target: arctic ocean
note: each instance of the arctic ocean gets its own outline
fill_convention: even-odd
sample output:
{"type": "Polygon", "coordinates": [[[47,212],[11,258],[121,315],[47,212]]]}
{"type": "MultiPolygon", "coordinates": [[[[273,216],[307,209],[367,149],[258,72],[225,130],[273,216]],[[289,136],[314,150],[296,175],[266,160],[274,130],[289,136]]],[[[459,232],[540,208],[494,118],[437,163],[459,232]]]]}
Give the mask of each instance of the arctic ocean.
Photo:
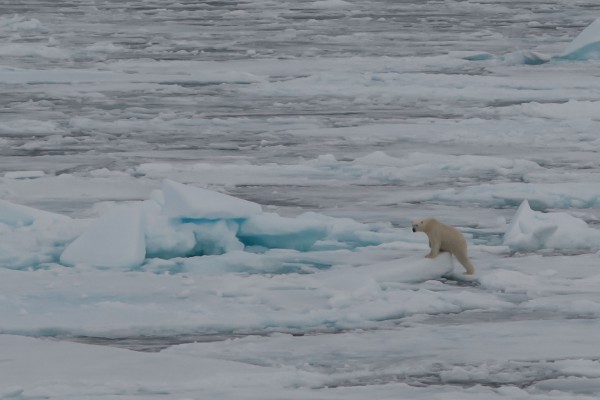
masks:
{"type": "Polygon", "coordinates": [[[0,305],[0,400],[62,399],[286,399],[591,400],[600,397],[600,7],[597,1],[415,0],[67,1],[28,1],[3,3],[0,18],[0,305]],[[465,235],[476,274],[470,278],[448,252],[430,260],[426,234],[412,232],[411,220],[431,217],[456,227],[465,235]]]}

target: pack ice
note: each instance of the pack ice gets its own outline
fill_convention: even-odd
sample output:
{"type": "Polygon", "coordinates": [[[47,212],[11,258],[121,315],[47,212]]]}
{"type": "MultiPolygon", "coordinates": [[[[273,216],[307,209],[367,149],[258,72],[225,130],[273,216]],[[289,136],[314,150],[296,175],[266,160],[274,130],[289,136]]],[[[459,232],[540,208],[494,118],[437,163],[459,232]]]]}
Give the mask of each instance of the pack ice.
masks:
{"type": "MultiPolygon", "coordinates": [[[[105,269],[133,270],[145,265],[151,270],[160,270],[157,264],[166,265],[174,261],[182,268],[192,268],[211,263],[210,271],[223,266],[223,272],[231,271],[228,263],[247,264],[247,270],[292,271],[290,261],[299,265],[303,263],[302,258],[293,254],[326,254],[338,251],[353,252],[362,248],[393,242],[417,240],[414,236],[403,237],[407,233],[388,224],[366,224],[345,218],[336,218],[310,212],[291,218],[263,211],[261,205],[221,193],[165,179],[160,189],[153,193],[150,200],[117,205],[95,220],[77,220],[4,201],[0,203],[0,222],[5,228],[1,233],[7,246],[0,259],[3,266],[20,269],[42,263],[57,262],[66,266],[84,266],[105,269]],[[29,242],[27,251],[19,251],[17,245],[25,237],[32,237],[36,244],[29,242]],[[18,254],[33,254],[34,258],[22,259],[18,254]],[[222,256],[222,259],[208,258],[201,260],[204,256],[222,256]],[[278,254],[278,249],[289,253],[278,254]],[[48,231],[48,224],[55,230],[48,231]]],[[[390,261],[376,263],[366,262],[351,262],[355,274],[372,278],[379,282],[419,282],[438,278],[452,271],[453,265],[450,255],[443,255],[434,260],[425,259],[421,256],[403,257],[399,251],[390,261]]],[[[324,258],[313,263],[327,265],[327,256],[319,256],[324,258]]]]}

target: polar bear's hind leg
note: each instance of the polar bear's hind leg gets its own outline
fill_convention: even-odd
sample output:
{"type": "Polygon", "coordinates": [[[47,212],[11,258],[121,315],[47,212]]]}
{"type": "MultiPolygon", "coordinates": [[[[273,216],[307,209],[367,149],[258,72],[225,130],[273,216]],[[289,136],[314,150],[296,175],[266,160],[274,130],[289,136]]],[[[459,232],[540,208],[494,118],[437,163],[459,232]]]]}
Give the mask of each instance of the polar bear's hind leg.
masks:
{"type": "Polygon", "coordinates": [[[465,275],[470,275],[474,274],[475,270],[474,267],[471,262],[466,253],[467,252],[458,251],[452,254],[454,254],[454,255],[457,259],[463,266],[466,270],[465,275]]]}

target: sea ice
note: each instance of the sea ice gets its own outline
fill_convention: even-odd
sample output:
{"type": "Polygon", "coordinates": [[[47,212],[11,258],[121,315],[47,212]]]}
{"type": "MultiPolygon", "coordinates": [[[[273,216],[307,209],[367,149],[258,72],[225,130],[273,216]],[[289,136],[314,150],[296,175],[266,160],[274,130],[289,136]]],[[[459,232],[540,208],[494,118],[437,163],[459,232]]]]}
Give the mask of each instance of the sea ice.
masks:
{"type": "Polygon", "coordinates": [[[451,53],[452,56],[461,58],[468,61],[480,61],[497,60],[506,65],[539,65],[544,64],[552,60],[572,60],[579,61],[596,60],[600,59],[600,19],[596,19],[577,36],[566,48],[560,55],[551,56],[531,51],[524,50],[509,53],[502,56],[495,56],[489,53],[483,52],[460,52],[456,51],[451,53]]]}
{"type": "Polygon", "coordinates": [[[523,200],[527,200],[536,207],[543,208],[558,208],[562,209],[575,208],[596,208],[600,206],[600,185],[592,181],[582,181],[542,183],[504,182],[491,184],[485,183],[464,187],[450,188],[422,193],[409,193],[401,195],[404,201],[432,201],[450,204],[461,204],[465,202],[474,203],[487,207],[496,207],[500,208],[519,205],[523,200]]]}
{"type": "Polygon", "coordinates": [[[155,191],[151,196],[156,200],[148,200],[143,203],[143,208],[147,258],[152,258],[156,257],[166,259],[207,255],[218,255],[233,251],[241,250],[244,246],[236,237],[239,230],[239,221],[232,219],[189,219],[171,218],[163,212],[164,196],[162,191],[155,191]]]}
{"type": "Polygon", "coordinates": [[[311,8],[322,9],[328,9],[347,8],[351,8],[352,4],[346,1],[342,0],[320,0],[309,4],[311,8]]]}
{"type": "Polygon", "coordinates": [[[397,260],[386,261],[354,269],[354,271],[362,271],[369,274],[377,281],[381,283],[388,283],[395,282],[412,283],[423,282],[434,279],[438,279],[453,271],[454,266],[451,254],[446,252],[441,252],[435,259],[426,258],[421,255],[397,259],[397,260]]]}
{"type": "Polygon", "coordinates": [[[140,207],[132,206],[118,206],[97,220],[75,240],[67,246],[60,257],[61,263],[71,266],[80,265],[107,268],[118,268],[129,269],[139,267],[145,259],[146,249],[142,212],[140,207]]]}
{"type": "Polygon", "coordinates": [[[71,219],[66,216],[45,211],[13,203],[0,199],[0,223],[7,224],[15,227],[18,226],[30,225],[37,221],[52,221],[61,222],[65,223],[71,219]]]}
{"type": "Polygon", "coordinates": [[[194,255],[194,250],[196,247],[196,239],[195,232],[196,224],[190,223],[181,224],[179,220],[173,220],[165,216],[160,214],[160,208],[154,212],[144,211],[146,250],[148,258],[156,258],[169,259],[179,257],[188,257],[194,255]]]}
{"type": "Polygon", "coordinates": [[[44,171],[11,171],[6,173],[5,172],[4,177],[10,179],[33,179],[42,177],[46,174],[45,173],[44,171]]]}
{"type": "MultiPolygon", "coordinates": [[[[292,180],[294,184],[301,185],[352,183],[363,184],[391,184],[400,182],[412,185],[431,184],[450,181],[457,178],[478,181],[484,178],[496,180],[516,179],[523,180],[533,173],[542,173],[546,170],[535,162],[519,158],[510,158],[476,155],[453,155],[436,152],[410,152],[401,156],[397,155],[393,156],[383,151],[376,151],[356,157],[352,160],[339,160],[332,154],[321,155],[312,159],[301,160],[294,164],[249,164],[245,162],[235,162],[219,165],[206,163],[188,164],[145,164],[137,168],[136,172],[148,178],[157,179],[165,178],[191,181],[201,185],[218,185],[223,181],[233,184],[245,185],[286,184],[292,180]]],[[[327,135],[337,134],[343,135],[346,141],[350,135],[367,135],[367,131],[336,128],[319,130],[318,134],[327,135]]],[[[382,126],[373,126],[369,131],[378,134],[393,135],[393,130],[382,126]]]]}
{"type": "Polygon", "coordinates": [[[195,246],[193,252],[196,255],[218,255],[234,251],[244,250],[244,245],[236,236],[239,230],[239,226],[237,222],[232,220],[218,220],[216,221],[203,221],[197,225],[194,231],[195,241],[195,246]]]}
{"type": "Polygon", "coordinates": [[[239,238],[247,245],[254,246],[258,245],[268,248],[286,248],[307,251],[319,240],[324,239],[328,230],[326,225],[322,222],[315,219],[297,218],[286,218],[273,213],[263,213],[252,216],[243,222],[240,227],[239,238]]]}
{"type": "MultiPolygon", "coordinates": [[[[68,14],[49,1],[2,2],[0,85],[3,95],[0,129],[0,199],[69,215],[47,218],[16,205],[0,223],[0,333],[55,337],[51,340],[0,336],[0,399],[64,398],[181,399],[187,398],[344,400],[393,398],[463,400],[599,399],[598,338],[600,306],[598,249],[513,255],[501,242],[507,219],[525,198],[535,210],[559,209],[590,222],[600,218],[599,120],[600,104],[597,62],[547,61],[545,54],[560,54],[599,8],[595,1],[385,1],[337,0],[220,2],[124,1],[117,7],[90,7],[88,2],[70,2],[68,14]],[[141,222],[133,221],[130,233],[146,245],[134,263],[142,266],[105,268],[68,267],[59,263],[61,252],[76,238],[88,234],[118,202],[141,201],[141,222]],[[426,260],[426,237],[412,234],[406,225],[416,214],[443,219],[470,234],[469,249],[478,272],[478,286],[456,281],[464,271],[457,262],[448,276],[449,254],[426,260]],[[250,199],[264,208],[223,197],[205,206],[206,193],[174,185],[149,197],[165,178],[250,199]],[[188,340],[199,342],[151,353],[69,343],[65,339],[154,351],[188,340]]],[[[582,43],[567,57],[594,59],[598,38],[582,43]]],[[[523,232],[517,222],[517,235],[547,247],[561,226],[546,239],[523,232]]],[[[582,243],[595,224],[584,228],[569,219],[568,224],[582,243]]],[[[126,217],[111,222],[110,231],[119,235],[129,221],[126,217]]],[[[110,257],[114,248],[96,242],[96,250],[110,257]]],[[[523,227],[531,227],[524,212],[523,227]]]]}
{"type": "MultiPolygon", "coordinates": [[[[64,251],[60,259],[61,263],[70,266],[80,264],[98,267],[133,268],[140,266],[145,259],[158,258],[167,260],[176,258],[226,254],[246,249],[253,252],[261,252],[270,249],[291,249],[303,252],[323,250],[350,249],[377,245],[398,240],[402,236],[388,224],[363,224],[347,218],[336,218],[310,212],[293,218],[262,212],[260,205],[228,195],[171,181],[164,181],[162,188],[151,193],[151,200],[114,209],[94,222],[74,241],[64,251]]],[[[18,205],[6,206],[5,220],[15,225],[22,223],[31,223],[31,219],[21,218],[25,221],[20,223],[13,208],[20,209],[18,205]]],[[[38,210],[23,208],[34,214],[38,210]]]]}
{"type": "Polygon", "coordinates": [[[572,60],[595,60],[600,59],[600,19],[596,19],[575,38],[567,47],[560,57],[560,58],[572,60]]]}
{"type": "Polygon", "coordinates": [[[63,246],[74,238],[77,234],[77,222],[66,216],[12,203],[4,200],[0,200],[0,268],[22,269],[33,267],[37,267],[41,264],[56,261],[62,250],[63,246]]]}
{"type": "Polygon", "coordinates": [[[42,31],[46,29],[43,26],[40,21],[34,18],[28,18],[18,15],[13,15],[9,16],[4,16],[0,17],[0,28],[7,31],[11,32],[28,31],[42,31]]]}
{"type": "Polygon", "coordinates": [[[222,385],[229,387],[232,379],[237,380],[235,394],[226,394],[225,398],[244,398],[250,393],[259,393],[275,381],[281,386],[295,386],[302,382],[305,387],[316,381],[314,374],[284,368],[268,367],[202,357],[187,357],[174,354],[134,352],[128,350],[64,342],[58,342],[0,334],[0,342],[6,362],[0,366],[0,399],[16,399],[41,396],[49,399],[109,397],[120,394],[127,399],[148,398],[157,395],[165,399],[186,398],[192,393],[208,394],[210,398],[222,397],[222,385]]]}
{"type": "Polygon", "coordinates": [[[165,203],[163,207],[163,212],[171,218],[190,219],[206,219],[210,220],[221,219],[234,219],[247,218],[251,216],[262,212],[262,207],[258,204],[230,196],[221,193],[183,184],[169,180],[164,180],[162,187],[165,203]]]}
{"type": "Polygon", "coordinates": [[[530,208],[528,200],[524,200],[519,207],[504,235],[503,243],[513,250],[533,251],[543,249],[553,249],[562,250],[590,248],[600,248],[600,231],[591,228],[582,220],[563,212],[545,213],[535,211],[530,208]]]}

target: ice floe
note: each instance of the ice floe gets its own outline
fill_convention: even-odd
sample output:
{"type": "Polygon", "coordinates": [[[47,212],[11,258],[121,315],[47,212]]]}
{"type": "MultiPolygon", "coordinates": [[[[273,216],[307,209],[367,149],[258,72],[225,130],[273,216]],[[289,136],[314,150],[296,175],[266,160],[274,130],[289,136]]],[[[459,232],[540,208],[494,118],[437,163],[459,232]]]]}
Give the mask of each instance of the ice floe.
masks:
{"type": "Polygon", "coordinates": [[[589,227],[586,222],[567,213],[561,212],[542,213],[531,209],[528,201],[524,200],[519,207],[504,235],[503,241],[504,245],[509,246],[512,250],[529,251],[544,249],[569,250],[586,248],[590,249],[600,248],[600,231],[589,227]]]}
{"type": "Polygon", "coordinates": [[[464,51],[456,51],[451,53],[452,56],[461,58],[468,61],[494,61],[502,64],[511,65],[541,65],[556,60],[587,61],[600,59],[600,19],[596,19],[582,31],[575,39],[570,42],[562,53],[557,55],[548,55],[526,50],[512,52],[499,56],[494,55],[486,52],[464,51]]]}
{"type": "Polygon", "coordinates": [[[139,267],[145,259],[146,248],[141,208],[129,206],[117,206],[90,225],[82,234],[65,248],[60,257],[60,262],[68,266],[81,265],[106,268],[120,268],[129,269],[139,267]]]}
{"type": "MultiPolygon", "coordinates": [[[[264,212],[259,204],[210,190],[166,180],[159,189],[152,192],[151,199],[119,205],[109,203],[97,206],[100,216],[96,219],[75,219],[0,200],[0,225],[5,243],[9,243],[21,235],[30,235],[50,247],[52,256],[41,258],[47,262],[59,262],[68,266],[87,266],[103,268],[137,269],[148,260],[156,258],[166,260],[179,258],[227,254],[245,250],[254,253],[262,253],[272,249],[288,249],[302,252],[353,249],[397,241],[404,234],[387,223],[363,224],[348,218],[336,218],[310,212],[293,217],[285,217],[275,213],[264,212]],[[60,231],[67,232],[61,239],[54,236],[60,231]]],[[[5,254],[0,260],[12,268],[29,267],[29,261],[20,264],[14,254],[17,248],[5,254]]],[[[41,251],[46,254],[45,246],[30,248],[27,259],[41,251]]]]}
{"type": "Polygon", "coordinates": [[[77,222],[66,216],[12,203],[4,200],[0,200],[0,268],[7,268],[22,269],[31,267],[36,268],[45,263],[49,263],[57,260],[65,245],[76,237],[80,228],[77,222]]]}
{"type": "Polygon", "coordinates": [[[0,223],[15,227],[27,225],[30,225],[37,221],[40,222],[56,222],[58,223],[67,221],[71,219],[62,215],[48,212],[30,207],[12,203],[4,200],[0,200],[0,223]]]}
{"type": "Polygon", "coordinates": [[[356,268],[352,272],[362,272],[367,276],[371,276],[378,282],[383,284],[388,283],[399,283],[397,282],[410,283],[423,282],[434,279],[438,279],[452,272],[454,267],[452,257],[450,253],[442,252],[435,259],[426,258],[423,256],[415,256],[377,263],[367,266],[356,268]]]}
{"type": "Polygon", "coordinates": [[[294,218],[286,218],[273,213],[263,213],[252,216],[244,221],[240,227],[239,236],[241,241],[250,246],[262,246],[268,248],[289,248],[304,251],[309,250],[316,242],[325,238],[328,232],[328,228],[327,224],[317,219],[304,218],[300,217],[294,218]]]}
{"type": "Polygon", "coordinates": [[[201,188],[191,186],[187,186],[170,180],[165,180],[162,186],[162,190],[164,197],[164,204],[162,208],[165,214],[171,218],[208,220],[223,219],[236,219],[247,218],[256,214],[261,213],[262,209],[260,205],[248,201],[201,188]]]}
{"type": "Polygon", "coordinates": [[[595,60],[600,59],[600,19],[596,19],[577,36],[566,48],[560,58],[572,60],[595,60]]]}

